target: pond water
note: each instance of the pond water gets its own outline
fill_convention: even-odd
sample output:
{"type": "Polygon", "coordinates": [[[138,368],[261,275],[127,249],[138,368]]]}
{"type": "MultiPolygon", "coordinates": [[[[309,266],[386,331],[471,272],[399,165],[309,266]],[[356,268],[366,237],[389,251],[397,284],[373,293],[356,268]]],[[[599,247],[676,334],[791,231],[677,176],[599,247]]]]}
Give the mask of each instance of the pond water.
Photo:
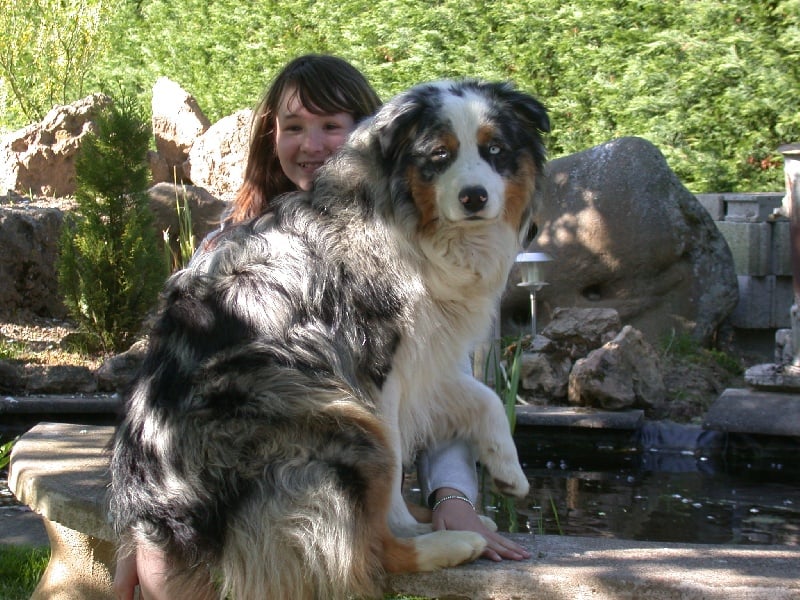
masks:
{"type": "Polygon", "coordinates": [[[516,435],[521,461],[533,489],[524,501],[495,503],[489,494],[484,503],[503,529],[516,528],[519,532],[611,537],[624,539],[687,543],[800,545],[800,465],[797,460],[800,438],[758,437],[726,434],[667,424],[650,424],[638,435],[622,432],[577,432],[573,430],[523,431],[516,435]]]}

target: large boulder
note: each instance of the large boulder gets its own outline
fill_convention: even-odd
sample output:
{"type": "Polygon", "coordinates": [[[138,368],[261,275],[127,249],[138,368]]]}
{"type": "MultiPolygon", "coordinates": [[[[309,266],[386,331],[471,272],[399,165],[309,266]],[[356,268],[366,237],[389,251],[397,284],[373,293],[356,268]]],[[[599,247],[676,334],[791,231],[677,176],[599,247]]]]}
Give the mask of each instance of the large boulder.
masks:
{"type": "Polygon", "coordinates": [[[243,109],[218,121],[194,141],[183,167],[184,175],[196,185],[204,187],[218,198],[228,201],[233,200],[244,180],[244,169],[246,164],[249,145],[250,126],[253,114],[250,109],[243,109]]]}
{"type": "MultiPolygon", "coordinates": [[[[604,307],[617,309],[623,324],[632,324],[653,344],[672,332],[686,333],[701,344],[709,344],[721,322],[732,312],[738,300],[738,287],[731,251],[707,211],[681,183],[657,148],[641,138],[623,138],[549,162],[543,185],[540,210],[536,216],[539,232],[528,251],[548,253],[553,259],[545,268],[546,285],[538,293],[540,323],[546,324],[557,307],[604,307]]],[[[520,276],[513,272],[502,307],[505,320],[518,322],[529,316],[530,305],[527,291],[516,286],[520,276]]]]}
{"type": "Polygon", "coordinates": [[[165,77],[161,77],[154,84],[152,98],[152,125],[156,149],[155,153],[150,154],[149,159],[154,183],[164,182],[177,183],[184,182],[183,165],[195,140],[209,128],[210,122],[201,109],[196,100],[177,83],[165,77]]]}
{"type": "Polygon", "coordinates": [[[59,294],[56,266],[60,233],[63,220],[63,212],[54,208],[32,208],[28,209],[4,208],[0,210],[0,295],[0,317],[11,318],[21,314],[33,314],[43,316],[62,317],[67,313],[59,294]]]}
{"type": "Polygon", "coordinates": [[[10,191],[41,196],[60,197],[72,195],[76,188],[75,159],[85,135],[93,130],[93,121],[100,110],[112,101],[107,95],[96,93],[68,105],[54,107],[41,122],[7,134],[0,139],[0,194],[10,191]]]}

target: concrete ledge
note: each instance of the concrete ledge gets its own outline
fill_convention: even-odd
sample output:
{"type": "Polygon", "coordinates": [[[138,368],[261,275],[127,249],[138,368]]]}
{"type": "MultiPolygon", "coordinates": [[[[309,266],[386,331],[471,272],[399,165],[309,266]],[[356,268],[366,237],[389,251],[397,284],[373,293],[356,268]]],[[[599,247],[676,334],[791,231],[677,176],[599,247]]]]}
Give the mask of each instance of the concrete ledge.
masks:
{"type": "Polygon", "coordinates": [[[735,547],[634,542],[601,538],[514,535],[513,539],[531,549],[534,555],[529,561],[496,563],[485,560],[435,573],[395,576],[390,581],[391,592],[447,599],[540,600],[592,599],[596,600],[639,599],[719,599],[746,598],[750,600],[800,599],[800,581],[797,570],[800,549],[785,547],[735,547]]]}
{"type": "Polygon", "coordinates": [[[596,429],[601,428],[605,429],[636,430],[641,426],[644,418],[644,411],[639,409],[624,411],[612,412],[586,408],[578,408],[557,406],[549,407],[527,406],[518,406],[516,412],[517,424],[523,426],[571,427],[578,428],[596,429]]]}
{"type": "MultiPolygon", "coordinates": [[[[516,535],[515,539],[532,550],[534,557],[528,561],[495,563],[484,560],[435,573],[389,577],[388,586],[392,592],[439,598],[505,599],[626,598],[742,598],[772,600],[800,598],[800,578],[796,569],[800,561],[800,548],[661,544],[600,538],[516,535]]],[[[108,446],[113,431],[112,427],[41,423],[20,438],[12,453],[9,485],[17,497],[44,516],[54,557],[32,598],[63,598],[112,599],[114,536],[106,520],[104,497],[108,479],[108,446]]]]}
{"type": "Polygon", "coordinates": [[[70,424],[44,423],[36,426],[18,440],[12,452],[9,473],[9,487],[18,499],[42,516],[51,549],[51,557],[48,566],[30,600],[104,600],[113,598],[111,587],[114,572],[115,536],[105,517],[105,492],[108,482],[108,458],[106,448],[113,432],[113,427],[92,427],[70,424]]]}
{"type": "Polygon", "coordinates": [[[795,394],[734,388],[725,389],[708,410],[702,427],[707,429],[737,433],[744,433],[777,436],[800,436],[800,394],[795,394]]]}

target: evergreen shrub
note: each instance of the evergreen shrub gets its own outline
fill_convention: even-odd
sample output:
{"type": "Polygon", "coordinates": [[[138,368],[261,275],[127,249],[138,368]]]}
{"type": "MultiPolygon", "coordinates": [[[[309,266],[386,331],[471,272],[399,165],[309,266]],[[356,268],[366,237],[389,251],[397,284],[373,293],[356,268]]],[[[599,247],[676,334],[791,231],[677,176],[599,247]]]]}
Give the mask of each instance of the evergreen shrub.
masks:
{"type": "Polygon", "coordinates": [[[145,159],[150,140],[150,127],[132,99],[126,97],[110,106],[97,118],[95,133],[86,137],[76,161],[77,188],[76,193],[77,208],[74,215],[66,216],[60,241],[59,282],[69,313],[86,337],[89,348],[117,352],[127,349],[140,331],[144,317],[154,306],[167,273],[157,241],[147,193],[148,173],[145,159]]]}

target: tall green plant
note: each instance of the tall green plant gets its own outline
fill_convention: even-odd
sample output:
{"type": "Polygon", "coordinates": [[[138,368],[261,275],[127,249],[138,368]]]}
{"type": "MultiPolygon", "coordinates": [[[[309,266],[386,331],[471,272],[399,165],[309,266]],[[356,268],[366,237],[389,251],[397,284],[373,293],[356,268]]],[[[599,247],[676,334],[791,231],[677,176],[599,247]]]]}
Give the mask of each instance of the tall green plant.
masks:
{"type": "MultiPolygon", "coordinates": [[[[520,357],[523,345],[521,338],[516,343],[507,363],[498,356],[497,344],[493,344],[488,352],[484,371],[487,375],[492,373],[495,391],[503,404],[508,421],[511,434],[513,435],[516,425],[516,409],[521,369],[521,362],[520,357]]],[[[516,532],[519,528],[518,517],[515,507],[514,499],[501,494],[491,493],[490,503],[507,514],[509,525],[509,531],[516,532]]],[[[485,469],[482,468],[481,478],[484,497],[488,491],[485,469]]]]}
{"type": "Polygon", "coordinates": [[[126,349],[140,329],[143,317],[154,305],[167,272],[158,249],[146,188],[148,176],[145,158],[150,138],[149,126],[132,100],[126,97],[108,108],[97,120],[95,134],[86,137],[76,162],[78,217],[66,219],[60,240],[59,281],[69,311],[83,332],[103,349],[117,351],[126,349]]]}

